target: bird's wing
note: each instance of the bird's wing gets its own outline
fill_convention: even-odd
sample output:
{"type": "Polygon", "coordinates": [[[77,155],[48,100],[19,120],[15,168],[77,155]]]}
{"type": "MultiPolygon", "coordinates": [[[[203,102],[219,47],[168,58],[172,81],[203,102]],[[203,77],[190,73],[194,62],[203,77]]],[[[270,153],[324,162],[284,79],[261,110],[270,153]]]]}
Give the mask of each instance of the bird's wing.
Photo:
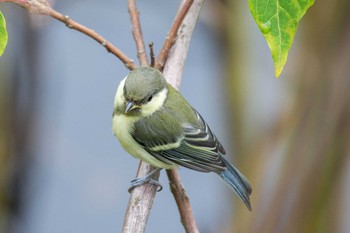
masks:
{"type": "Polygon", "coordinates": [[[223,147],[212,132],[207,124],[199,114],[195,111],[197,119],[199,123],[197,127],[189,123],[182,124],[182,134],[165,143],[164,137],[158,137],[164,140],[157,140],[155,136],[152,142],[145,143],[143,140],[134,136],[135,140],[144,147],[145,150],[158,159],[166,163],[173,163],[195,170],[203,172],[220,172],[226,169],[226,165],[221,157],[225,152],[223,147]]]}

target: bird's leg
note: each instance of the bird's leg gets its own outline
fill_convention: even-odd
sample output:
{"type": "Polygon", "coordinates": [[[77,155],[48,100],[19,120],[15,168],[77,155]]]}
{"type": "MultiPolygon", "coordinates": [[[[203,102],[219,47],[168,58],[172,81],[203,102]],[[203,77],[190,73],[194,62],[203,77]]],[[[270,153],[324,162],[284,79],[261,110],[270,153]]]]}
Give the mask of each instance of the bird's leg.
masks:
{"type": "Polygon", "coordinates": [[[153,175],[154,175],[160,172],[161,170],[161,168],[157,168],[155,169],[145,176],[144,177],[136,178],[131,181],[131,186],[128,190],[128,192],[130,192],[136,187],[142,185],[147,182],[156,186],[157,188],[157,192],[161,191],[163,187],[162,186],[160,182],[156,180],[152,179],[153,175]]]}

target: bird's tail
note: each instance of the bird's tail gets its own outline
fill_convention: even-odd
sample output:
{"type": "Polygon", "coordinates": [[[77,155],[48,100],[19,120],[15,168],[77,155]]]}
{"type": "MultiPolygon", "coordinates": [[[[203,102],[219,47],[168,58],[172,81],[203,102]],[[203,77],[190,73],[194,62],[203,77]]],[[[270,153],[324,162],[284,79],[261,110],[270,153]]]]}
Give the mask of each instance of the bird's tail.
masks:
{"type": "Polygon", "coordinates": [[[241,173],[235,168],[227,161],[223,158],[223,160],[227,166],[227,167],[223,172],[219,173],[219,175],[231,189],[233,189],[241,199],[250,211],[252,210],[249,197],[252,192],[252,190],[251,186],[245,176],[241,173]]]}

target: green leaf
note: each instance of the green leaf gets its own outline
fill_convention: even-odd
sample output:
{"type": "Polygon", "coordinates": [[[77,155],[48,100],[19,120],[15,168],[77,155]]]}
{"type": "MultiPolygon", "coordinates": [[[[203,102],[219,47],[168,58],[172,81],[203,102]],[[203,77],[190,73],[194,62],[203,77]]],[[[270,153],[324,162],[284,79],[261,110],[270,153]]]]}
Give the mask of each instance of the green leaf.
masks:
{"type": "Polygon", "coordinates": [[[5,19],[3,15],[0,10],[0,57],[1,57],[4,51],[7,44],[8,38],[6,27],[6,23],[5,19]]]}
{"type": "Polygon", "coordinates": [[[276,78],[280,75],[287,60],[289,50],[292,44],[297,28],[299,22],[309,7],[313,5],[314,0],[248,0],[250,9],[253,16],[267,42],[271,52],[274,61],[276,78]]]}

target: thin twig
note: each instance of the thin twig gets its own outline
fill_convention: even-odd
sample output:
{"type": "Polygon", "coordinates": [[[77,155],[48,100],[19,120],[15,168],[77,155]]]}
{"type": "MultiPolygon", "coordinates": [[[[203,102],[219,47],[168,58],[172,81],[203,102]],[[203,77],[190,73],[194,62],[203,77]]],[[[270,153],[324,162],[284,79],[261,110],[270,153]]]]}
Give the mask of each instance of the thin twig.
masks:
{"type": "Polygon", "coordinates": [[[73,20],[68,16],[60,13],[52,9],[48,12],[48,15],[64,23],[68,28],[76,30],[88,36],[96,41],[106,48],[106,50],[114,55],[122,61],[129,70],[133,70],[136,66],[133,60],[128,57],[120,50],[95,31],[80,24],[73,20]]]}
{"type": "Polygon", "coordinates": [[[180,177],[177,170],[173,169],[171,170],[167,170],[167,174],[169,181],[170,188],[178,207],[180,213],[181,219],[181,221],[187,233],[199,233],[198,227],[193,215],[192,209],[190,203],[189,197],[188,197],[184,188],[181,182],[180,177]]]}
{"type": "MultiPolygon", "coordinates": [[[[168,82],[176,88],[179,88],[185,63],[190,42],[192,35],[194,29],[202,7],[204,0],[195,0],[191,8],[183,21],[177,36],[176,42],[171,49],[163,69],[163,73],[166,78],[168,82]]],[[[183,0],[183,5],[187,3],[184,3],[185,0],[183,0]]]]}
{"type": "Polygon", "coordinates": [[[154,45],[152,41],[149,45],[150,53],[151,62],[150,66],[153,67],[155,66],[155,58],[154,49],[154,45]]]}
{"type": "Polygon", "coordinates": [[[128,9],[132,26],[132,31],[134,39],[136,43],[137,51],[137,55],[140,62],[141,66],[148,66],[148,61],[145,49],[144,41],[143,39],[141,27],[139,17],[139,13],[137,9],[136,2],[135,0],[128,0],[128,9]]]}
{"type": "Polygon", "coordinates": [[[114,55],[122,61],[129,70],[136,68],[134,61],[128,57],[120,50],[102,36],[93,30],[85,26],[84,26],[73,20],[68,16],[62,14],[51,8],[46,0],[0,0],[0,2],[9,2],[20,5],[26,9],[30,12],[34,14],[39,14],[49,16],[60,21],[64,23],[68,28],[76,30],[88,36],[96,41],[106,48],[107,51],[114,55]]]}
{"type": "Polygon", "coordinates": [[[155,68],[162,70],[164,66],[166,60],[168,56],[170,50],[176,40],[178,31],[182,22],[190,8],[194,0],[186,0],[182,5],[176,16],[169,32],[161,50],[156,60],[155,68]]]}

